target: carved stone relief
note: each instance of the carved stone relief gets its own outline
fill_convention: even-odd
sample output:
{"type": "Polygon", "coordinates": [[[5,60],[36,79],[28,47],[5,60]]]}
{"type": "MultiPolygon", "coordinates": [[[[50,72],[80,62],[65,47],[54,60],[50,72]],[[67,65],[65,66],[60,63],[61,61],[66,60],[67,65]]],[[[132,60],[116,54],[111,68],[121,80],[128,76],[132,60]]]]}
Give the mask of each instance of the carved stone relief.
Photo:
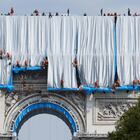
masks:
{"type": "Polygon", "coordinates": [[[85,97],[83,94],[79,93],[75,92],[77,93],[68,93],[66,92],[60,95],[64,95],[68,100],[69,98],[69,102],[70,101],[76,105],[81,111],[84,115],[85,109],[85,104],[86,106],[85,97]]]}
{"type": "Polygon", "coordinates": [[[114,124],[123,114],[124,113],[131,107],[135,105],[137,100],[135,99],[121,99],[123,98],[117,99],[118,100],[111,98],[113,99],[102,99],[96,98],[95,103],[94,115],[93,119],[94,117],[94,123],[99,124],[114,124]]]}
{"type": "Polygon", "coordinates": [[[11,92],[9,93],[10,92],[6,93],[5,99],[6,109],[6,113],[7,115],[7,111],[14,105],[19,101],[24,98],[28,95],[30,94],[26,93],[22,93],[18,92],[20,93],[16,92],[11,92]]]}

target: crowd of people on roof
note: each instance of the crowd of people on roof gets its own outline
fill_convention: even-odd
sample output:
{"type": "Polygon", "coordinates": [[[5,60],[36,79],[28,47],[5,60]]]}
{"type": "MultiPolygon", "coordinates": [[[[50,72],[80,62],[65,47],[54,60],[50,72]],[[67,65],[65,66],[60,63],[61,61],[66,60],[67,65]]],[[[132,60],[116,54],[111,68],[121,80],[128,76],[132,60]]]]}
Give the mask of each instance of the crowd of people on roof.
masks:
{"type": "Polygon", "coordinates": [[[103,11],[103,7],[100,11],[100,15],[103,16],[140,16],[140,14],[136,12],[132,14],[130,9],[128,8],[127,14],[122,14],[124,15],[120,14],[116,13],[117,12],[113,13],[112,12],[110,13],[104,13],[103,11]]]}
{"type": "MultiPolygon", "coordinates": [[[[31,16],[50,16],[48,17],[57,16],[69,16],[70,12],[69,8],[68,10],[67,8],[67,13],[65,14],[60,14],[57,12],[54,14],[50,13],[52,12],[47,13],[43,12],[44,13],[39,12],[39,10],[35,9],[31,14],[31,16]]],[[[13,16],[15,13],[14,9],[12,6],[7,14],[5,14],[1,13],[1,16],[4,16],[2,15],[7,16],[13,16]]],[[[84,15],[86,15],[85,13],[84,15]]]]}
{"type": "MultiPolygon", "coordinates": [[[[31,16],[49,16],[51,18],[53,16],[69,16],[70,15],[70,11],[68,8],[66,14],[61,14],[57,12],[54,14],[53,14],[50,12],[46,13],[44,12],[42,13],[38,11],[40,10],[35,9],[31,14],[31,16]]],[[[100,15],[98,16],[140,16],[140,14],[136,12],[135,13],[131,13],[131,10],[128,8],[127,14],[119,14],[115,12],[114,13],[110,12],[105,13],[103,10],[103,7],[100,11],[100,15]]],[[[9,16],[13,16],[15,13],[14,9],[12,6],[7,14],[2,14],[1,12],[1,15],[9,16]]],[[[87,16],[87,13],[84,13],[83,16],[87,16]]]]}
{"type": "Polygon", "coordinates": [[[11,8],[7,14],[5,14],[1,13],[1,16],[4,16],[2,15],[7,16],[13,16],[14,14],[14,8],[12,6],[11,8]]]}

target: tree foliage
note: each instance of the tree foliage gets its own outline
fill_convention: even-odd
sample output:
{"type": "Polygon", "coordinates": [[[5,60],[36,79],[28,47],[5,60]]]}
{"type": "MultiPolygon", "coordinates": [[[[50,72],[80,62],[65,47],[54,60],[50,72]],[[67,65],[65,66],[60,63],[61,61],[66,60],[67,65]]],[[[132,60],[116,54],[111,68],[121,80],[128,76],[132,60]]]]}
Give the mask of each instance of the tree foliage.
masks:
{"type": "Polygon", "coordinates": [[[128,111],[124,113],[122,117],[121,116],[119,121],[117,121],[116,126],[116,131],[114,131],[107,136],[109,136],[109,140],[140,140],[140,97],[136,105],[136,106],[131,107],[128,111]]]}

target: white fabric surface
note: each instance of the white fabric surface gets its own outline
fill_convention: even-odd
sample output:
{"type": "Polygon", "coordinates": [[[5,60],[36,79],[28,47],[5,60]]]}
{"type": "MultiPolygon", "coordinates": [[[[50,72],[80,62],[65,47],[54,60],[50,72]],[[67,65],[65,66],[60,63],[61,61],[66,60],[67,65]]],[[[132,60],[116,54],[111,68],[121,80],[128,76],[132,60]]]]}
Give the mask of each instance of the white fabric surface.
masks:
{"type": "Polygon", "coordinates": [[[62,42],[61,37],[62,34],[61,29],[62,19],[61,17],[58,17],[50,19],[51,20],[50,27],[51,32],[50,37],[51,35],[50,41],[51,39],[50,44],[50,46],[48,46],[48,59],[49,63],[48,70],[48,87],[57,87],[57,88],[61,86],[60,82],[62,78],[63,72],[63,60],[61,51],[62,49],[61,50],[62,44],[61,46],[62,42]]]}
{"type": "MultiPolygon", "coordinates": [[[[57,88],[61,87],[61,80],[63,80],[65,88],[77,88],[76,74],[76,70],[72,63],[75,57],[77,56],[78,62],[78,68],[80,76],[82,83],[92,84],[98,80],[101,87],[104,87],[112,85],[114,78],[114,32],[113,34],[114,26],[113,17],[86,17],[68,16],[70,17],[62,16],[55,17],[50,18],[46,17],[15,16],[7,16],[3,17],[0,17],[0,47],[11,54],[12,54],[12,65],[15,65],[18,60],[22,67],[27,60],[30,66],[40,66],[41,62],[45,56],[48,56],[49,65],[48,68],[48,86],[57,88]]],[[[6,84],[9,80],[11,70],[11,66],[7,66],[10,60],[0,60],[0,83],[6,84]]]]}
{"type": "MultiPolygon", "coordinates": [[[[1,17],[0,20],[0,48],[3,52],[4,53],[5,51],[5,56],[8,51],[10,55],[11,53],[12,55],[12,49],[11,47],[13,43],[13,40],[12,35],[13,37],[11,30],[13,29],[9,28],[8,29],[9,25],[13,25],[11,19],[7,17],[1,17]]],[[[0,84],[7,85],[5,84],[10,84],[10,79],[12,74],[11,71],[11,65],[8,64],[12,61],[10,60],[9,60],[5,58],[6,59],[1,59],[0,62],[0,84]]]]}
{"type": "Polygon", "coordinates": [[[137,20],[138,22],[138,18],[131,16],[127,17],[123,16],[124,17],[118,17],[117,22],[116,30],[117,48],[117,69],[119,80],[120,78],[121,85],[132,85],[132,82],[135,78],[136,80],[139,76],[139,71],[137,68],[138,65],[139,67],[139,61],[138,63],[139,55],[139,51],[140,47],[139,42],[139,30],[140,30],[137,20]],[[138,57],[136,57],[136,54],[138,54],[138,57]],[[137,36],[136,34],[137,31],[137,36]]]}
{"type": "Polygon", "coordinates": [[[49,31],[48,33],[49,27],[49,21],[47,17],[46,18],[40,17],[29,17],[25,16],[21,17],[6,17],[6,27],[7,31],[6,40],[6,48],[7,46],[10,50],[8,51],[12,51],[13,58],[12,61],[14,65],[18,61],[21,66],[25,66],[25,61],[27,61],[30,67],[31,66],[40,66],[41,62],[43,59],[47,54],[47,50],[49,31]]]}
{"type": "Polygon", "coordinates": [[[41,17],[37,17],[33,16],[34,17],[28,17],[28,45],[29,57],[30,65],[33,66],[40,66],[41,63],[43,59],[46,55],[47,51],[46,52],[47,47],[48,37],[47,37],[49,26],[48,28],[49,22],[48,17],[46,18],[41,17]]]}
{"type": "Polygon", "coordinates": [[[24,66],[25,61],[28,61],[29,60],[28,51],[28,25],[27,26],[28,22],[27,17],[16,17],[12,18],[15,19],[15,23],[13,23],[13,28],[14,28],[12,32],[14,32],[14,37],[15,35],[14,42],[14,43],[12,47],[12,61],[13,65],[15,65],[17,61],[18,61],[21,66],[24,66]]]}
{"type": "Polygon", "coordinates": [[[109,17],[79,17],[78,20],[78,55],[77,53],[79,67],[79,71],[82,83],[83,84],[87,84],[93,86],[96,81],[100,81],[99,82],[100,87],[105,87],[113,85],[114,79],[114,32],[113,34],[114,29],[114,25],[113,18],[109,17]]]}
{"type": "Polygon", "coordinates": [[[62,51],[63,59],[63,66],[64,64],[63,69],[64,67],[63,72],[64,87],[69,88],[69,87],[72,88],[76,88],[77,86],[76,74],[76,70],[75,67],[73,67],[72,63],[74,60],[76,54],[75,50],[76,52],[76,32],[77,34],[76,29],[76,19],[73,17],[65,17],[63,18],[62,27],[62,36],[63,34],[62,38],[63,38],[62,50],[59,51],[62,51]]]}
{"type": "MultiPolygon", "coordinates": [[[[4,33],[3,29],[4,31],[3,24],[4,26],[4,22],[3,18],[0,18],[0,50],[3,50],[4,44],[3,46],[4,42],[4,39],[3,34],[4,36],[3,31],[4,33]]],[[[3,62],[0,58],[0,84],[4,84],[4,79],[5,75],[4,71],[5,72],[3,65],[3,62]]]]}
{"type": "Polygon", "coordinates": [[[72,64],[73,61],[75,57],[76,41],[76,19],[72,17],[53,17],[51,20],[51,44],[48,48],[48,58],[49,62],[48,73],[48,86],[51,87],[60,88],[61,86],[61,80],[65,81],[64,82],[64,87],[67,88],[76,88],[77,86],[76,77],[76,73],[75,69],[72,64]]]}
{"type": "MultiPolygon", "coordinates": [[[[37,17],[17,16],[12,16],[14,17],[8,16],[3,16],[5,17],[0,17],[0,48],[6,52],[7,52],[12,55],[12,65],[16,65],[17,61],[18,61],[21,66],[25,66],[25,61],[27,61],[29,66],[39,66],[41,65],[41,61],[47,56],[47,45],[48,47],[50,41],[49,40],[50,33],[49,28],[50,28],[49,23],[50,20],[46,17],[46,18],[41,17],[37,17]]],[[[9,79],[11,76],[11,67],[12,66],[8,65],[10,60],[6,59],[2,59],[4,60],[0,60],[0,84],[7,84],[9,83],[9,79]]]]}
{"type": "Polygon", "coordinates": [[[138,80],[140,80],[140,17],[138,16],[136,17],[135,18],[135,23],[136,21],[135,26],[135,33],[136,31],[135,39],[136,43],[135,44],[135,56],[134,61],[133,61],[135,66],[134,67],[134,74],[135,74],[134,78],[138,80]]]}

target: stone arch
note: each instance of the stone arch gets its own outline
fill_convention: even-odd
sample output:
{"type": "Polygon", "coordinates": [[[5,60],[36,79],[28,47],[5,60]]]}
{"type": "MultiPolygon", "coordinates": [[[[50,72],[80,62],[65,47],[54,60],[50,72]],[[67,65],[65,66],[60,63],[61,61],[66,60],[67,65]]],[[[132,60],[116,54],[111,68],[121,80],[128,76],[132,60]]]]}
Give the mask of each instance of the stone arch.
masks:
{"type": "Polygon", "coordinates": [[[35,93],[33,94],[28,96],[24,98],[15,104],[8,112],[5,120],[4,127],[5,132],[8,133],[13,134],[14,132],[18,133],[19,130],[23,123],[33,116],[42,113],[50,113],[60,118],[67,124],[71,131],[73,135],[78,134],[85,132],[85,123],[84,118],[82,114],[75,104],[74,104],[65,97],[60,95],[61,94],[49,93],[35,93]]]}

